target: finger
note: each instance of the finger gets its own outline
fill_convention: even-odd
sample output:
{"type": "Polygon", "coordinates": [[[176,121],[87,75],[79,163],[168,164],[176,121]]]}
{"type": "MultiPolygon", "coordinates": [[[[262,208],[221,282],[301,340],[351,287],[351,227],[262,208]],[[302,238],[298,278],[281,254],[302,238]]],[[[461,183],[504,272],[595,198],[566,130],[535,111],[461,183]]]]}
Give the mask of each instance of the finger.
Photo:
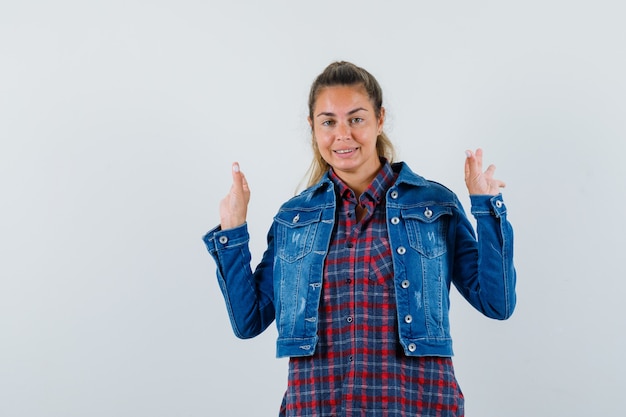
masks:
{"type": "Polygon", "coordinates": [[[245,176],[241,171],[240,174],[241,178],[242,190],[245,192],[243,193],[249,194],[250,192],[249,186],[247,180],[245,176]]]}
{"type": "Polygon", "coordinates": [[[496,169],[495,165],[491,164],[487,169],[485,172],[485,174],[486,178],[491,179],[495,176],[494,175],[496,169]]]}
{"type": "Polygon", "coordinates": [[[467,156],[465,164],[465,179],[470,180],[478,177],[482,174],[481,163],[482,160],[479,160],[478,155],[470,150],[466,150],[466,156],[467,156]]]}
{"type": "Polygon", "coordinates": [[[477,168],[481,171],[482,171],[483,161],[483,150],[480,148],[478,148],[475,153],[477,168]]]}
{"type": "Polygon", "coordinates": [[[467,181],[470,177],[471,179],[472,172],[474,169],[473,164],[474,166],[475,162],[474,153],[470,150],[466,150],[465,153],[466,157],[465,162],[465,168],[464,172],[465,174],[465,178],[467,181]]]}
{"type": "Polygon", "coordinates": [[[232,188],[235,192],[243,193],[243,175],[241,172],[240,167],[238,162],[234,162],[232,165],[232,177],[233,181],[232,188]]]}

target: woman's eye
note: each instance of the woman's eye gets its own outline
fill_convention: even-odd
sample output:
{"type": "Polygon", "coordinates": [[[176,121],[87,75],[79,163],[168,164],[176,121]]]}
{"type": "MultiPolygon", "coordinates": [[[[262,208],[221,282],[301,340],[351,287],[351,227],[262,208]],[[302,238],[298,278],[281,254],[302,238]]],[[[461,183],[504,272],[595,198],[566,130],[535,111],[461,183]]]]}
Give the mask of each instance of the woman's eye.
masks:
{"type": "Polygon", "coordinates": [[[358,117],[356,117],[351,119],[351,123],[355,124],[363,122],[363,119],[358,117]]]}
{"type": "Polygon", "coordinates": [[[335,123],[331,120],[326,120],[321,123],[323,127],[324,126],[331,126],[335,123]]]}

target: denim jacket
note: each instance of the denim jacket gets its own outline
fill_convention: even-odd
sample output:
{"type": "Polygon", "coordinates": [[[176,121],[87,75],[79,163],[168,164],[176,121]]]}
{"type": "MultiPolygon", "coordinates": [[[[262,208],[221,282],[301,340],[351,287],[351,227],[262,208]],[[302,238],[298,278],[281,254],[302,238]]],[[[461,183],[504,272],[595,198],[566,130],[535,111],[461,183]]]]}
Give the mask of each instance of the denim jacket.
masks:
{"type": "MultiPolygon", "coordinates": [[[[476,218],[478,239],[456,195],[443,186],[415,174],[402,162],[392,166],[398,174],[397,181],[386,193],[386,215],[389,241],[392,252],[399,340],[407,356],[453,356],[449,322],[449,290],[452,282],[469,303],[486,316],[497,319],[507,319],[514,311],[516,274],[513,263],[513,231],[506,217],[506,209],[501,196],[471,195],[472,213],[476,218]]],[[[262,333],[275,319],[278,330],[277,357],[313,355],[318,337],[318,310],[322,285],[324,264],[336,218],[336,195],[332,181],[326,175],[321,181],[285,203],[275,217],[267,237],[268,247],[254,273],[250,266],[251,258],[247,225],[228,230],[213,229],[204,236],[204,242],[217,264],[217,276],[235,334],[241,338],[250,338],[262,333]]]]}

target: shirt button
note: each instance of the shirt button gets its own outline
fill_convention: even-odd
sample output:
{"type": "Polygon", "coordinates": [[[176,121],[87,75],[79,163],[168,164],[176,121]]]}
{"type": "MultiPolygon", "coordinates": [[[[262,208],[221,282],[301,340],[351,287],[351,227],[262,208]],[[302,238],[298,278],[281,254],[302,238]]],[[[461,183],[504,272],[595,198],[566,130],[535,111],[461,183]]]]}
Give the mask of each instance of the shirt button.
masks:
{"type": "Polygon", "coordinates": [[[353,242],[352,244],[351,242],[346,244],[347,248],[353,248],[354,244],[353,246],[353,242]]]}
{"type": "Polygon", "coordinates": [[[348,316],[347,319],[346,319],[348,323],[352,323],[353,322],[353,318],[350,316],[348,316]]]}
{"type": "Polygon", "coordinates": [[[401,283],[401,287],[405,289],[409,287],[410,285],[410,284],[409,280],[403,280],[401,283]]]}
{"type": "Polygon", "coordinates": [[[390,195],[392,199],[396,199],[398,196],[398,192],[394,190],[394,191],[391,192],[390,195]]]}
{"type": "Polygon", "coordinates": [[[398,217],[394,217],[391,219],[391,223],[394,225],[397,225],[400,221],[398,217]]]}
{"type": "Polygon", "coordinates": [[[411,352],[415,352],[417,348],[417,347],[414,343],[410,343],[408,346],[408,350],[411,352]]]}
{"type": "Polygon", "coordinates": [[[425,217],[427,218],[431,218],[433,214],[433,212],[428,208],[426,208],[426,210],[424,212],[425,217]]]}
{"type": "Polygon", "coordinates": [[[352,281],[352,280],[348,278],[347,280],[346,278],[346,283],[350,284],[352,281]]]}
{"type": "Polygon", "coordinates": [[[410,324],[412,321],[412,316],[410,315],[406,315],[404,319],[406,323],[410,324]]]}
{"type": "Polygon", "coordinates": [[[228,237],[224,236],[220,236],[219,239],[219,243],[224,244],[226,244],[228,241],[228,237]]]}
{"type": "Polygon", "coordinates": [[[404,255],[406,253],[406,249],[402,246],[397,249],[397,253],[400,255],[404,255]]]}

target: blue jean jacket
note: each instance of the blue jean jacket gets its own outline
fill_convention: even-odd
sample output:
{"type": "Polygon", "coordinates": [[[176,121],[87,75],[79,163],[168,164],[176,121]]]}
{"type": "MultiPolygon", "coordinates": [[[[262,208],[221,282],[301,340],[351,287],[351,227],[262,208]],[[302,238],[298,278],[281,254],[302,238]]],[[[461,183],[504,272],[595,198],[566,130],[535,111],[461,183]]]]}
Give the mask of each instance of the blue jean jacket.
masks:
{"type": "MultiPolygon", "coordinates": [[[[445,187],[415,174],[403,162],[392,166],[399,176],[386,195],[386,213],[389,241],[392,252],[399,339],[407,356],[453,356],[449,322],[449,290],[452,282],[469,303],[486,316],[497,319],[507,319],[514,311],[516,274],[513,263],[513,231],[506,217],[506,209],[501,196],[471,196],[472,212],[476,219],[478,239],[457,197],[445,187]]],[[[267,237],[268,246],[259,265],[252,273],[247,225],[228,230],[213,229],[204,236],[204,242],[217,264],[217,276],[235,334],[241,338],[250,338],[262,333],[275,319],[278,330],[277,357],[313,355],[317,341],[318,315],[325,259],[335,224],[336,195],[332,181],[325,176],[321,181],[285,203],[275,217],[267,237]]]]}

